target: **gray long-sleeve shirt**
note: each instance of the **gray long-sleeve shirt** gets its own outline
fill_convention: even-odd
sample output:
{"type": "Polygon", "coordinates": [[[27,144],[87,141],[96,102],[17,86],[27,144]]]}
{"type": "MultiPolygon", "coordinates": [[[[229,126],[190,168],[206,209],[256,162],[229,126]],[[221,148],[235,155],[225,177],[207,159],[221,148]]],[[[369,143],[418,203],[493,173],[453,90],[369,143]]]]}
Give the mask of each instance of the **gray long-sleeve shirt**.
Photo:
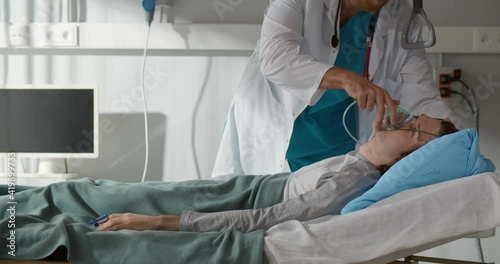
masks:
{"type": "Polygon", "coordinates": [[[285,189],[284,201],[273,206],[260,209],[238,210],[210,213],[199,213],[188,211],[182,212],[180,223],[180,231],[194,231],[199,232],[236,230],[247,232],[258,229],[267,229],[277,224],[290,220],[306,221],[327,215],[338,214],[347,203],[359,196],[373,186],[380,177],[380,172],[358,152],[354,151],[346,155],[334,157],[303,168],[292,174],[288,180],[285,189]],[[290,198],[290,186],[308,186],[303,194],[291,195],[296,197],[290,198]],[[306,182],[309,175],[311,180],[317,183],[306,182]]]}

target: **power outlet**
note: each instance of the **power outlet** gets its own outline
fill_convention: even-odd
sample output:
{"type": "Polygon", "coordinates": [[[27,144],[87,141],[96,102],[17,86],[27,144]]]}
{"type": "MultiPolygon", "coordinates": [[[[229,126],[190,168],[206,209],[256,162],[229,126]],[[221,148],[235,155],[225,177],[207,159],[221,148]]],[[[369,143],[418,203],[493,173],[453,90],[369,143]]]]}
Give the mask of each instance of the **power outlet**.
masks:
{"type": "Polygon", "coordinates": [[[78,25],[73,24],[69,23],[60,24],[46,24],[40,27],[40,30],[37,35],[38,39],[38,44],[43,47],[78,47],[78,25]]]}
{"type": "Polygon", "coordinates": [[[25,47],[30,45],[30,34],[29,25],[27,24],[13,24],[9,26],[9,42],[11,46],[16,47],[25,47]]]}
{"type": "Polygon", "coordinates": [[[461,85],[454,82],[445,82],[443,77],[455,77],[460,74],[459,78],[461,78],[461,69],[457,67],[453,67],[447,66],[449,67],[438,67],[434,69],[434,77],[435,81],[442,96],[441,96],[448,104],[452,109],[456,107],[459,104],[463,102],[463,98],[457,94],[450,94],[449,91],[455,91],[460,93],[464,92],[461,85]]]}
{"type": "Polygon", "coordinates": [[[496,28],[482,28],[475,31],[474,48],[474,52],[500,52],[500,29],[496,28]]]}

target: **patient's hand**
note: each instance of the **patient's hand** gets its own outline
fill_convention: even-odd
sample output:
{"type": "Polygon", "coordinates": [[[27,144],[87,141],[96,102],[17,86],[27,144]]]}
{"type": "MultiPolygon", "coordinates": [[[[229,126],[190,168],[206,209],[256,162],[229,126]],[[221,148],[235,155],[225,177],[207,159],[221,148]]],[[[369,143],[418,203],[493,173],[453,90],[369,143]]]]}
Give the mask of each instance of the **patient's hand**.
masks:
{"type": "Polygon", "coordinates": [[[175,231],[179,231],[179,225],[180,217],[178,216],[165,215],[155,216],[142,215],[130,213],[126,213],[124,214],[111,214],[106,222],[101,224],[97,229],[104,231],[116,231],[124,229],[136,230],[140,231],[145,230],[156,230],[175,231]]]}

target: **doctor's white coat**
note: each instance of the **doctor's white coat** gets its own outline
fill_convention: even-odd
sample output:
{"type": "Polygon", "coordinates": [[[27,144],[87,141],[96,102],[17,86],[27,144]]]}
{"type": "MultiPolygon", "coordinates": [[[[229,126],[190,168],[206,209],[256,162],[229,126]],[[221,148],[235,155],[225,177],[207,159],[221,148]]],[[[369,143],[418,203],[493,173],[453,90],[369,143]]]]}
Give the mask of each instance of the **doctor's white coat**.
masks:
{"type": "MultiPolygon", "coordinates": [[[[331,46],[330,41],[335,23],[338,0],[274,0],[265,14],[260,40],[245,70],[241,81],[230,107],[212,176],[269,174],[282,172],[285,166],[285,158],[293,128],[295,118],[309,105],[314,105],[326,91],[318,88],[326,71],[333,66],[338,52],[346,52],[347,57],[351,52],[365,52],[354,47],[344,50],[334,50],[331,46]]],[[[375,78],[374,83],[386,89],[394,99],[401,99],[401,106],[413,114],[427,114],[434,117],[451,116],[451,111],[440,97],[432,78],[432,69],[427,59],[425,50],[404,50],[400,44],[403,29],[411,14],[411,6],[404,0],[390,0],[380,12],[374,37],[369,68],[370,76],[375,78]]],[[[375,112],[360,111],[358,115],[358,135],[361,140],[366,142],[371,133],[375,112]]],[[[420,26],[414,28],[413,42],[420,34],[420,26]]],[[[342,119],[335,120],[331,120],[341,125],[342,119]]],[[[366,37],[359,40],[366,41],[366,37]]]]}

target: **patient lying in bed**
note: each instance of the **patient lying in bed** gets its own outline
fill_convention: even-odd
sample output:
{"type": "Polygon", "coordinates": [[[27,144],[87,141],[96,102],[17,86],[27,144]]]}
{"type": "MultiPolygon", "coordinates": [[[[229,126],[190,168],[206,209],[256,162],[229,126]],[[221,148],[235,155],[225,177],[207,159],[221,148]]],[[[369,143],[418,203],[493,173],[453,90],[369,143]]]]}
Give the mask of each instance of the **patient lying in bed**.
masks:
{"type": "Polygon", "coordinates": [[[412,124],[400,130],[392,131],[377,131],[371,140],[360,148],[359,152],[354,151],[346,155],[331,158],[307,167],[293,174],[286,181],[284,188],[285,192],[283,201],[270,207],[250,210],[242,210],[204,213],[188,211],[184,211],[181,216],[164,215],[158,216],[146,216],[134,214],[112,214],[107,222],[101,225],[98,229],[109,231],[125,229],[143,230],[194,231],[198,232],[236,230],[246,232],[258,229],[267,229],[274,225],[290,220],[306,221],[327,215],[338,214],[345,204],[357,197],[374,185],[383,172],[400,159],[436,137],[458,131],[449,120],[441,121],[422,115],[412,124]],[[297,181],[309,183],[310,187],[293,195],[289,187],[292,180],[297,186],[297,181]]]}
{"type": "MultiPolygon", "coordinates": [[[[289,220],[305,221],[328,215],[338,214],[344,205],[373,186],[384,171],[403,157],[436,137],[458,131],[448,120],[440,121],[422,115],[409,127],[394,131],[376,131],[369,142],[354,152],[325,160],[304,168],[292,174],[286,173],[262,176],[239,176],[226,182],[208,181],[191,181],[179,183],[152,182],[141,184],[127,184],[104,180],[93,181],[89,179],[51,185],[45,188],[32,188],[16,194],[17,210],[16,220],[20,258],[39,258],[51,253],[60,245],[70,248],[77,248],[73,260],[85,259],[86,263],[93,263],[88,258],[100,259],[106,256],[109,245],[122,246],[125,250],[131,246],[140,246],[123,240],[133,230],[189,231],[185,232],[165,232],[169,236],[162,236],[161,242],[150,242],[142,249],[151,253],[152,243],[161,243],[161,249],[187,247],[198,248],[192,238],[196,232],[219,231],[237,231],[224,234],[230,242],[226,249],[227,255],[236,254],[250,263],[252,259],[261,259],[263,230],[289,220]],[[124,230],[127,232],[100,232],[94,230],[84,223],[100,215],[111,213],[109,220],[99,226],[97,230],[106,231],[124,230]],[[240,244],[242,251],[253,248],[261,254],[237,253],[234,246],[240,244]],[[302,190],[290,189],[301,182],[302,190]],[[66,236],[66,240],[58,238],[58,235],[66,236]],[[83,252],[92,252],[93,257],[83,252]],[[46,244],[53,244],[52,249],[46,244]]],[[[209,255],[221,250],[220,245],[228,242],[217,233],[197,235],[198,246],[205,249],[209,255]],[[216,248],[208,249],[216,243],[216,248]]],[[[9,212],[2,209],[3,215],[0,224],[0,233],[4,235],[9,233],[6,222],[9,218],[9,212]]],[[[0,205],[7,206],[8,196],[0,196],[0,205]]],[[[134,240],[151,233],[134,233],[134,240]]],[[[2,251],[0,258],[9,258],[7,254],[2,251]]],[[[179,263],[189,263],[186,259],[179,258],[179,263]]]]}

